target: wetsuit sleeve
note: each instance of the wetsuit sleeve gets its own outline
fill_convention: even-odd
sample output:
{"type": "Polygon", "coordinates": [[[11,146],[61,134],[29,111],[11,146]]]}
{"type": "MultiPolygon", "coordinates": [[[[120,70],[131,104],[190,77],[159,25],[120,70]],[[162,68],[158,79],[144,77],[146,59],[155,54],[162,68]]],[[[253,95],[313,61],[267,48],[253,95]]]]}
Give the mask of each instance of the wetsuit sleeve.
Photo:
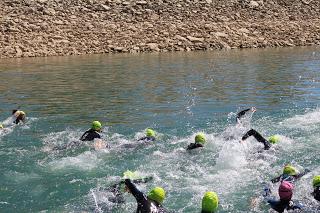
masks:
{"type": "Polygon", "coordinates": [[[143,137],[139,139],[138,140],[138,141],[142,141],[146,139],[147,139],[146,135],[145,137],[143,137]]]}
{"type": "Polygon", "coordinates": [[[271,147],[271,146],[270,142],[267,140],[259,133],[256,130],[253,129],[249,130],[244,136],[243,134],[242,140],[246,140],[248,137],[253,136],[254,136],[256,140],[264,144],[266,150],[267,149],[271,147]]]}
{"type": "Polygon", "coordinates": [[[243,110],[238,113],[237,114],[237,118],[236,116],[237,120],[237,121],[246,114],[246,112],[250,111],[252,109],[250,108],[243,110]]]}
{"type": "Polygon", "coordinates": [[[201,145],[196,143],[192,143],[188,145],[187,150],[191,150],[199,147],[204,147],[201,145]]]}
{"type": "Polygon", "coordinates": [[[84,141],[86,136],[89,132],[90,131],[86,131],[81,137],[80,140],[83,141],[84,141]]]}
{"type": "Polygon", "coordinates": [[[296,178],[294,179],[298,179],[310,172],[310,170],[309,169],[305,169],[305,170],[297,175],[293,176],[296,178]]]}
{"type": "Polygon", "coordinates": [[[277,177],[272,179],[271,182],[274,183],[275,183],[279,182],[282,176],[283,175],[281,175],[277,177]]]}
{"type": "Polygon", "coordinates": [[[125,184],[136,199],[138,203],[144,204],[143,203],[147,202],[147,200],[142,192],[139,190],[137,188],[131,181],[130,179],[125,179],[125,184]]]}

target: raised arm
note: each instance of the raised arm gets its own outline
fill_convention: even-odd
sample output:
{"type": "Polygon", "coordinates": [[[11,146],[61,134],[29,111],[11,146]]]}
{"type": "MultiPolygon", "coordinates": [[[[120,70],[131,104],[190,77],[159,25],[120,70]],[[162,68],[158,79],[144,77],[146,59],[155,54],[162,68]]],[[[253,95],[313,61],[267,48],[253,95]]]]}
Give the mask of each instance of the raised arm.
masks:
{"type": "Polygon", "coordinates": [[[139,190],[138,189],[135,185],[135,184],[132,183],[130,179],[125,179],[125,184],[129,190],[136,199],[138,203],[142,203],[147,201],[147,200],[143,193],[139,190]]]}

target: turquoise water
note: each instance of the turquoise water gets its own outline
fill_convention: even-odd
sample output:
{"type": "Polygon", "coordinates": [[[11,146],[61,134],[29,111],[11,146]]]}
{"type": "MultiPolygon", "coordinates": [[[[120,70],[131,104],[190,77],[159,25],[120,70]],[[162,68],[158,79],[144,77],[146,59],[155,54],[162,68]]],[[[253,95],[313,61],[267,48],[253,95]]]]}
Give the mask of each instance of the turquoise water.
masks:
{"type": "MultiPolygon", "coordinates": [[[[98,187],[106,187],[120,180],[123,172],[128,169],[137,171],[143,175],[153,175],[154,181],[139,186],[140,190],[147,191],[152,187],[158,185],[166,189],[167,195],[164,205],[169,209],[179,212],[200,212],[201,199],[206,190],[216,191],[220,198],[219,212],[267,212],[269,208],[261,199],[262,184],[279,173],[284,164],[291,163],[302,170],[303,166],[313,171],[297,183],[294,197],[312,207],[318,205],[309,195],[312,190],[310,182],[314,174],[319,174],[320,98],[320,48],[303,48],[161,54],[121,55],[104,55],[0,60],[0,120],[5,124],[10,123],[10,110],[19,107],[27,113],[28,120],[25,125],[9,126],[0,132],[0,212],[134,212],[135,202],[130,194],[125,195],[126,205],[116,206],[107,201],[108,194],[98,187]],[[265,136],[280,134],[282,141],[268,152],[258,153],[262,146],[251,138],[243,145],[237,142],[248,126],[240,128],[234,123],[237,111],[256,105],[258,111],[251,117],[251,126],[265,136]],[[89,126],[92,120],[99,120],[104,124],[103,137],[110,145],[111,149],[94,151],[89,144],[73,149],[54,151],[52,147],[76,141],[89,126]],[[136,144],[135,140],[142,135],[146,127],[153,127],[158,133],[157,143],[145,147],[123,148],[122,144],[136,144]],[[186,153],[185,149],[197,132],[205,132],[207,143],[204,149],[186,153]],[[226,140],[231,135],[236,138],[226,140]],[[253,199],[256,205],[251,205],[253,199]]],[[[276,184],[273,190],[276,196],[276,184]]]]}

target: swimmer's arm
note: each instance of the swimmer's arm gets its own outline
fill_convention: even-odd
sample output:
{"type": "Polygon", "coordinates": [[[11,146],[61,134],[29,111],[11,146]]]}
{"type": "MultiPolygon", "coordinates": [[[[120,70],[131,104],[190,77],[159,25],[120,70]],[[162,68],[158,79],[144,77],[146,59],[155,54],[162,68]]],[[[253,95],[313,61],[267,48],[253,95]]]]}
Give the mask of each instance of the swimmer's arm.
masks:
{"type": "Polygon", "coordinates": [[[143,137],[137,140],[140,141],[145,141],[143,140],[148,139],[148,137],[147,136],[143,137]]]}
{"type": "Polygon", "coordinates": [[[236,116],[237,120],[238,120],[246,114],[246,112],[250,111],[252,109],[250,108],[243,110],[238,113],[237,114],[237,118],[236,116]]]}
{"type": "Polygon", "coordinates": [[[81,136],[80,140],[83,141],[84,141],[85,137],[88,133],[88,131],[87,131],[81,136]]]}
{"type": "Polygon", "coordinates": [[[197,148],[196,144],[194,143],[192,143],[188,145],[187,150],[191,150],[197,148]]]}
{"type": "Polygon", "coordinates": [[[272,179],[271,182],[274,183],[275,183],[279,182],[282,176],[283,175],[281,175],[277,177],[272,179]]]}
{"type": "Polygon", "coordinates": [[[145,197],[143,193],[139,190],[137,188],[131,181],[130,179],[125,179],[125,184],[128,189],[129,189],[130,193],[132,193],[135,198],[136,198],[137,202],[142,203],[145,199],[145,197]]]}
{"type": "Polygon", "coordinates": [[[294,175],[295,179],[298,179],[310,172],[312,172],[308,169],[305,169],[304,171],[295,176],[294,175]]]}

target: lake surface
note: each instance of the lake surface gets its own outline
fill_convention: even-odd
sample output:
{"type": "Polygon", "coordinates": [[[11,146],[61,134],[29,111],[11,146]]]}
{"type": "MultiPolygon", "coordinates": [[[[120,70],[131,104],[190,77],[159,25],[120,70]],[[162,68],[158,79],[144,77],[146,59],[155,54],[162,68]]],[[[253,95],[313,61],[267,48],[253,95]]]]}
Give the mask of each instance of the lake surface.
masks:
{"type": "MultiPolygon", "coordinates": [[[[308,168],[313,171],[296,183],[294,198],[303,202],[312,208],[318,205],[310,195],[312,176],[320,173],[319,163],[320,121],[320,47],[254,50],[128,55],[102,55],[0,60],[0,119],[6,128],[0,132],[0,212],[134,212],[136,204],[131,194],[125,194],[126,204],[116,206],[107,200],[108,193],[101,189],[118,182],[125,170],[138,171],[142,176],[154,176],[153,181],[137,186],[144,192],[155,186],[161,186],[168,192],[164,204],[167,208],[179,212],[200,212],[202,195],[207,191],[216,191],[220,199],[219,212],[267,212],[269,208],[262,200],[263,183],[281,173],[283,165],[291,163],[301,170],[308,168]],[[107,150],[95,151],[88,143],[76,148],[56,151],[52,148],[77,141],[93,120],[100,120],[104,127],[102,135],[111,147],[107,150]],[[241,144],[239,140],[244,132],[252,127],[266,137],[276,134],[281,135],[281,141],[270,150],[260,153],[263,146],[252,138],[241,144]],[[149,126],[157,131],[157,141],[151,145],[135,147],[136,141],[149,126]],[[184,150],[198,132],[203,132],[208,140],[204,149],[188,152],[184,150]],[[11,110],[18,107],[27,113],[26,125],[11,126],[10,116],[11,110]],[[247,118],[245,127],[236,126],[236,112],[253,106],[257,106],[257,112],[247,118]],[[133,149],[123,145],[128,143],[133,149]]],[[[277,185],[275,184],[272,192],[277,196],[277,185]]]]}

